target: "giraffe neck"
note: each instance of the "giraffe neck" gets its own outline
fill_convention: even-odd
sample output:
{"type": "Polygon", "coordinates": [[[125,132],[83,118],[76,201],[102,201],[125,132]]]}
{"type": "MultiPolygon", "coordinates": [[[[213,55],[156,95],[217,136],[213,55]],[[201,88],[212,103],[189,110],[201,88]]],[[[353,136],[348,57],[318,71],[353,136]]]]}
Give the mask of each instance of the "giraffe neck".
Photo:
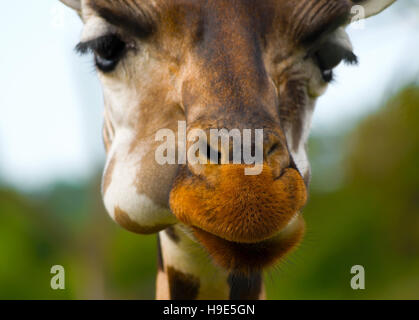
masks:
{"type": "Polygon", "coordinates": [[[157,280],[156,283],[156,298],[160,300],[165,299],[179,300],[184,299],[190,300],[197,299],[220,299],[224,300],[229,299],[260,299],[265,297],[261,272],[248,276],[234,275],[214,265],[207,253],[201,246],[190,238],[178,225],[167,229],[159,233],[158,238],[158,249],[159,251],[157,280]]]}

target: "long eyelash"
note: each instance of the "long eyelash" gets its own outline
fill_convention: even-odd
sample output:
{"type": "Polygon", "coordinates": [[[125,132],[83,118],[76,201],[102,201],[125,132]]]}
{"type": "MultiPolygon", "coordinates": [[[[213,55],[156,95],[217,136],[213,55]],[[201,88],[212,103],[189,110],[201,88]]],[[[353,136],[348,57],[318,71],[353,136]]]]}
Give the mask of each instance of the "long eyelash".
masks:
{"type": "Polygon", "coordinates": [[[79,42],[74,49],[76,52],[82,55],[84,55],[90,52],[91,50],[89,43],[90,42],[79,42]]]}
{"type": "Polygon", "coordinates": [[[89,41],[83,42],[78,43],[75,48],[76,52],[82,55],[89,53],[96,50],[102,50],[108,48],[115,40],[116,35],[110,34],[89,41]]]}
{"type": "Polygon", "coordinates": [[[357,56],[352,52],[348,50],[347,52],[346,50],[344,57],[343,56],[343,60],[346,64],[353,65],[358,65],[359,61],[357,56]]]}

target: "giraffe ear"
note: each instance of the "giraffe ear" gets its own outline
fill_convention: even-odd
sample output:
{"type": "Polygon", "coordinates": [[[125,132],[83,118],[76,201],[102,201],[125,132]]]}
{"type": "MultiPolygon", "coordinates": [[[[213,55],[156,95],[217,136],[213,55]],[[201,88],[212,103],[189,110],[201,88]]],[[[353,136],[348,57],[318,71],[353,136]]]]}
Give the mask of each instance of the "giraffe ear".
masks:
{"type": "Polygon", "coordinates": [[[81,0],[59,0],[63,3],[69,7],[75,10],[80,13],[81,11],[81,0]]]}
{"type": "Polygon", "coordinates": [[[357,10],[356,6],[361,6],[363,11],[362,13],[363,17],[361,18],[367,18],[371,16],[373,16],[379,13],[388,7],[396,1],[397,0],[353,0],[354,5],[353,10],[353,14],[356,13],[361,13],[357,10]]]}

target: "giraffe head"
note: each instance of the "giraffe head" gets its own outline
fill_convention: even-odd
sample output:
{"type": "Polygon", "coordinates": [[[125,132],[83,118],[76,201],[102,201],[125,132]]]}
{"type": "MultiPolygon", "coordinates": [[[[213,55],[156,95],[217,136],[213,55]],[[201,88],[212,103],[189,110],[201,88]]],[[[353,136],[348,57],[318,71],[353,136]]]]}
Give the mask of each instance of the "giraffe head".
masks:
{"type": "MultiPolygon", "coordinates": [[[[353,63],[357,61],[345,28],[356,14],[370,16],[390,5],[395,0],[265,0],[261,1],[245,0],[62,0],[77,10],[85,24],[78,50],[82,52],[92,51],[103,89],[105,106],[104,138],[108,157],[103,179],[103,195],[106,208],[113,219],[128,230],[143,234],[154,233],[179,223],[186,233],[205,248],[216,263],[229,270],[247,272],[262,269],[274,263],[299,243],[305,230],[301,211],[306,202],[310,172],[306,146],[314,104],[332,79],[334,67],[343,61],[353,63]],[[211,151],[219,146],[208,139],[211,129],[235,130],[244,137],[244,130],[264,129],[261,141],[250,140],[250,149],[263,155],[257,174],[244,174],[249,164],[190,163],[158,163],[156,153],[163,143],[156,138],[161,129],[172,130],[180,142],[179,121],[184,121],[187,135],[199,129],[207,138],[203,149],[211,151]]],[[[234,149],[226,147],[215,153],[219,158],[229,160],[234,149]]],[[[182,158],[175,142],[165,151],[182,158]]],[[[195,140],[187,140],[186,149],[192,148],[195,140]]]]}

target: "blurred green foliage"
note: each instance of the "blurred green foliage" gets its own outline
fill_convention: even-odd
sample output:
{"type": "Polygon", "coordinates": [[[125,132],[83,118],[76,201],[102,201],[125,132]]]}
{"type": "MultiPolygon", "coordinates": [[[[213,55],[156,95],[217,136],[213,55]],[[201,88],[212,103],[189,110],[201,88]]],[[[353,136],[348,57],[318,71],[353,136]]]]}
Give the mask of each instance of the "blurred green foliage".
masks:
{"type": "MultiPolygon", "coordinates": [[[[313,177],[309,203],[304,211],[307,224],[307,236],[299,249],[275,268],[267,271],[266,282],[269,299],[419,299],[419,125],[419,87],[412,85],[401,91],[374,114],[370,115],[351,131],[335,136],[313,136],[310,143],[310,155],[313,168],[313,177]],[[356,264],[364,265],[366,273],[366,290],[353,291],[350,286],[350,268],[356,264]]],[[[88,183],[73,185],[63,183],[57,184],[49,189],[30,194],[20,194],[16,191],[0,189],[0,299],[140,299],[153,298],[156,267],[156,236],[140,236],[124,231],[110,220],[104,210],[100,196],[99,180],[94,179],[88,183]],[[66,272],[66,291],[50,289],[50,268],[57,264],[64,265],[66,272]]]]}

